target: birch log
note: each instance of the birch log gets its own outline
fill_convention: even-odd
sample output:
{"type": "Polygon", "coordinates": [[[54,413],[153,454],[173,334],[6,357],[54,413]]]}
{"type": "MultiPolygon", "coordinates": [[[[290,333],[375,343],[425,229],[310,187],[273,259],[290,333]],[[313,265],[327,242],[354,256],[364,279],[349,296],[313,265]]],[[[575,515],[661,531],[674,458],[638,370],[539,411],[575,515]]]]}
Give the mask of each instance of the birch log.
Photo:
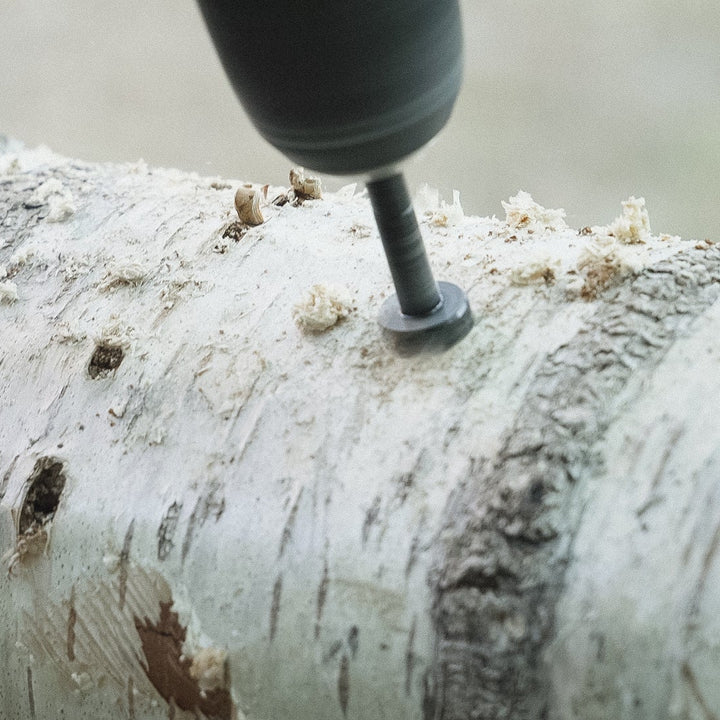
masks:
{"type": "Polygon", "coordinates": [[[711,242],[652,235],[643,201],[631,198],[609,226],[569,229],[560,210],[546,210],[522,192],[505,204],[506,219],[464,217],[458,201],[443,204],[427,189],[417,201],[431,260],[439,275],[468,289],[477,324],[464,341],[443,355],[399,358],[384,344],[374,316],[392,289],[366,196],[350,187],[316,200],[261,186],[263,224],[248,228],[238,222],[233,200],[239,184],[146,167],[91,164],[60,158],[47,151],[6,148],[0,155],[0,540],[5,565],[0,582],[0,716],[8,720],[206,718],[268,720],[412,719],[707,720],[720,717],[720,302],[720,251],[711,242]]]}

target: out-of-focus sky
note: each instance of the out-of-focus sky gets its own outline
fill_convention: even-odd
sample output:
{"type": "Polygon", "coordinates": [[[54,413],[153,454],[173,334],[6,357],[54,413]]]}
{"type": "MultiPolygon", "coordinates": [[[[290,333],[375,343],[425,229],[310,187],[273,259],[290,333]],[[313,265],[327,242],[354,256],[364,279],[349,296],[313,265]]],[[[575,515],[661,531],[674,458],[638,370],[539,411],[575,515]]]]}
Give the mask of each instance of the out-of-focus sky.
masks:
{"type": "MultiPolygon", "coordinates": [[[[548,207],[565,207],[571,226],[608,223],[620,211],[620,201],[632,194],[646,198],[654,231],[720,240],[720,5],[716,0],[625,0],[540,2],[536,0],[462,0],[466,30],[466,81],[453,118],[437,140],[406,165],[411,187],[426,182],[439,188],[448,199],[455,187],[467,212],[502,216],[501,201],[523,188],[548,207]]],[[[222,71],[193,0],[128,0],[118,3],[65,0],[4,0],[0,5],[0,132],[83,159],[120,161],[144,158],[148,163],[273,184],[287,184],[288,161],[258,137],[236,101],[222,71]]],[[[330,180],[330,188],[346,181],[330,180]]]]}

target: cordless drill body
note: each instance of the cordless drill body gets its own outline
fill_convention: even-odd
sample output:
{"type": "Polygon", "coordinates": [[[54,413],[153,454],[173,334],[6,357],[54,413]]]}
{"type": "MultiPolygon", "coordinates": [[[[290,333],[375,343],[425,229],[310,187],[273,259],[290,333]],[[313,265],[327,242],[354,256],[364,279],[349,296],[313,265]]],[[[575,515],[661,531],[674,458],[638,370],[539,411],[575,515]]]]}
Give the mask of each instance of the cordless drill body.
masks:
{"type": "Polygon", "coordinates": [[[318,171],[334,174],[369,174],[396,163],[428,142],[448,120],[460,87],[462,71],[462,37],[460,11],[456,0],[277,0],[273,2],[245,0],[199,0],[201,8],[224,67],[243,106],[262,136],[295,162],[318,171]]]}

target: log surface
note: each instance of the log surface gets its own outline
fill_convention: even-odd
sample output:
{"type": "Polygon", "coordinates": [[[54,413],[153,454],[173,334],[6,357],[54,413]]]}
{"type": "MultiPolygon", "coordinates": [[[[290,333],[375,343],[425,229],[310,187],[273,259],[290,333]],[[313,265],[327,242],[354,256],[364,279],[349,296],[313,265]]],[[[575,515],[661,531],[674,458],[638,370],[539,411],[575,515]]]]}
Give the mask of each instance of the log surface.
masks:
{"type": "Polygon", "coordinates": [[[89,164],[15,147],[0,153],[0,551],[7,551],[0,583],[0,706],[8,719],[85,718],[417,719],[708,719],[720,716],[720,563],[720,413],[720,252],[715,244],[652,235],[637,202],[609,227],[577,230],[521,194],[506,205],[507,218],[469,218],[425,193],[419,204],[430,260],[440,277],[467,287],[477,325],[464,341],[443,355],[399,358],[383,343],[374,316],[392,289],[367,198],[350,187],[322,199],[270,204],[288,188],[269,188],[260,226],[237,226],[233,183],[144,166],[89,164]],[[325,332],[311,331],[318,314],[331,319],[325,332]]]}

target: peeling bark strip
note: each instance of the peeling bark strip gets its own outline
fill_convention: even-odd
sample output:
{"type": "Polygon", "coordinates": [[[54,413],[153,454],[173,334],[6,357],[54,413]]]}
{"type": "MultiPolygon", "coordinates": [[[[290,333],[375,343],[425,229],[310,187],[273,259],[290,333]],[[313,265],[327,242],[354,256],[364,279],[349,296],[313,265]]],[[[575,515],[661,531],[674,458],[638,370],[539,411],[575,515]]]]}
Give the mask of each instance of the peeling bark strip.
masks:
{"type": "Polygon", "coordinates": [[[592,477],[602,468],[594,448],[603,438],[614,412],[614,402],[635,371],[656,367],[679,334],[720,296],[720,249],[695,249],[643,271],[632,282],[613,291],[577,336],[544,360],[496,459],[476,464],[467,482],[447,508],[444,552],[432,577],[435,588],[434,620],[437,634],[437,656],[425,712],[425,720],[498,720],[508,717],[531,720],[548,716],[548,684],[541,654],[554,632],[554,613],[571,544],[566,536],[562,545],[556,541],[559,516],[576,528],[581,516],[573,506],[573,485],[575,477],[592,477]]]}
{"type": "Polygon", "coordinates": [[[194,659],[183,654],[183,645],[186,635],[186,629],[179,623],[177,613],[171,611],[172,602],[160,602],[160,619],[154,623],[148,618],[134,618],[137,631],[140,638],[145,659],[145,672],[151,683],[171,708],[175,706],[183,710],[202,714],[211,720],[231,720],[234,710],[229,691],[225,688],[202,690],[198,681],[190,671],[194,659]]]}

